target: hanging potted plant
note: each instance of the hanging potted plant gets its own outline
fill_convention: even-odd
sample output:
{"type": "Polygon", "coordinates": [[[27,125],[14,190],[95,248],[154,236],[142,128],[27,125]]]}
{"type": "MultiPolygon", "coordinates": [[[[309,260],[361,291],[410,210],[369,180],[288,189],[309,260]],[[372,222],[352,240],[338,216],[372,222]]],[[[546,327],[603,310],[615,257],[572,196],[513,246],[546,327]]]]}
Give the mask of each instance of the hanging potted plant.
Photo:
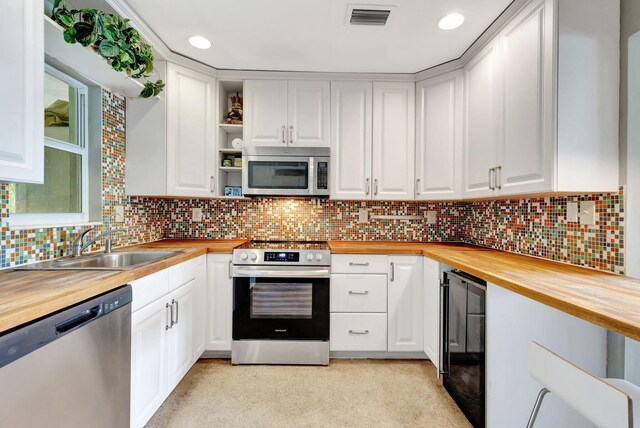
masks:
{"type": "Polygon", "coordinates": [[[148,79],[155,73],[153,62],[154,58],[151,46],[143,41],[138,31],[128,25],[128,19],[124,19],[119,16],[90,8],[76,9],[68,9],[66,4],[59,0],[55,0],[51,18],[62,26],[64,40],[68,43],[73,44],[78,43],[83,46],[92,48],[98,55],[102,56],[113,69],[120,72],[124,72],[131,78],[145,80],[144,87],[139,96],[146,98],[155,96],[162,92],[165,84],[162,80],[152,81],[148,79]]]}

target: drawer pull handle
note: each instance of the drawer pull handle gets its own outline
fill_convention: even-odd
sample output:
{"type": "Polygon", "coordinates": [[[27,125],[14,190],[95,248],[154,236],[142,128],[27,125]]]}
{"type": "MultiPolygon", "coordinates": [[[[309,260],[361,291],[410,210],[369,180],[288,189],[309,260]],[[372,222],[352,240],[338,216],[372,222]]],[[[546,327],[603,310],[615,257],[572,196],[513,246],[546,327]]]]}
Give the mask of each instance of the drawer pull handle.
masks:
{"type": "Polygon", "coordinates": [[[349,266],[369,266],[369,262],[363,262],[365,263],[359,262],[349,262],[349,266]]]}
{"type": "Polygon", "coordinates": [[[369,330],[361,331],[359,331],[349,330],[349,334],[356,335],[365,335],[369,334],[369,330]]]}
{"type": "Polygon", "coordinates": [[[367,295],[369,294],[368,291],[360,292],[350,290],[349,293],[349,295],[367,295]]]}

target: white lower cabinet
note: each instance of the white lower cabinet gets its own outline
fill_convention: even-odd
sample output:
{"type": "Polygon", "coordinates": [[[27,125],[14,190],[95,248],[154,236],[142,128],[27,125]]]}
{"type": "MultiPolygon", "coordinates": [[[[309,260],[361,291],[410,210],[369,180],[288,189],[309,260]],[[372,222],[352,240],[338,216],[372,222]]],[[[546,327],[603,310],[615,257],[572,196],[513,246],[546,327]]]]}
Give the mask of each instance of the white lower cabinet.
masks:
{"type": "Polygon", "coordinates": [[[422,256],[401,256],[388,256],[390,270],[388,280],[388,351],[423,351],[423,295],[422,272],[422,256]]]}
{"type": "Polygon", "coordinates": [[[423,340],[424,352],[438,370],[440,367],[440,277],[440,263],[434,260],[427,258],[423,258],[423,295],[424,299],[423,324],[423,340]]]}
{"type": "Polygon", "coordinates": [[[330,351],[387,351],[387,317],[386,313],[332,313],[330,319],[330,351]]]}
{"type": "MultiPolygon", "coordinates": [[[[528,350],[530,341],[535,341],[582,368],[598,376],[605,376],[607,364],[607,333],[605,329],[493,284],[487,284],[486,307],[486,375],[487,380],[486,427],[494,428],[525,426],[542,385],[529,376],[528,365],[528,350]]],[[[552,393],[545,399],[535,427],[585,428],[594,426],[552,393]]]]}
{"type": "Polygon", "coordinates": [[[206,313],[206,338],[205,349],[208,351],[230,351],[232,339],[232,319],[233,297],[232,266],[231,264],[232,258],[232,254],[207,254],[207,261],[206,313]]]}
{"type": "Polygon", "coordinates": [[[204,286],[205,269],[204,256],[199,259],[191,260],[132,282],[133,296],[131,366],[131,427],[143,427],[199,357],[196,344],[205,338],[199,336],[204,331],[198,320],[203,320],[202,306],[197,305],[196,298],[204,286]],[[159,297],[150,292],[154,289],[167,290],[165,294],[159,297]],[[170,284],[175,285],[175,291],[168,292],[170,284]],[[171,280],[179,277],[181,283],[171,280]],[[188,271],[184,270],[188,263],[188,271]]]}
{"type": "Polygon", "coordinates": [[[175,307],[174,324],[170,329],[168,348],[169,355],[168,364],[168,389],[173,390],[195,361],[194,356],[194,334],[194,294],[193,283],[192,281],[171,295],[171,304],[175,307]]]}
{"type": "Polygon", "coordinates": [[[332,255],[330,350],[335,351],[358,351],[423,352],[423,305],[422,256],[352,255],[332,255]]]}
{"type": "Polygon", "coordinates": [[[160,406],[166,397],[167,393],[167,378],[168,374],[167,367],[168,356],[167,351],[168,334],[166,329],[169,321],[167,303],[164,299],[156,301],[137,311],[132,314],[131,381],[131,427],[142,427],[151,417],[160,406]]]}

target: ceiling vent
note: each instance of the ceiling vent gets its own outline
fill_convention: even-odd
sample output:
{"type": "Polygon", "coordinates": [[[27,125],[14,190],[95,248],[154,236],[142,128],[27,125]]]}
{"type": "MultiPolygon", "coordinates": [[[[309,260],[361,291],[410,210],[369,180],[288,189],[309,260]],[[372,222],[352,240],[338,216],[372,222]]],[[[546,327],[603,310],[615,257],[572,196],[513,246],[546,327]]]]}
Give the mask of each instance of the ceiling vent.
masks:
{"type": "Polygon", "coordinates": [[[393,6],[363,5],[349,5],[347,17],[347,22],[352,25],[372,25],[383,26],[387,24],[393,6]]]}

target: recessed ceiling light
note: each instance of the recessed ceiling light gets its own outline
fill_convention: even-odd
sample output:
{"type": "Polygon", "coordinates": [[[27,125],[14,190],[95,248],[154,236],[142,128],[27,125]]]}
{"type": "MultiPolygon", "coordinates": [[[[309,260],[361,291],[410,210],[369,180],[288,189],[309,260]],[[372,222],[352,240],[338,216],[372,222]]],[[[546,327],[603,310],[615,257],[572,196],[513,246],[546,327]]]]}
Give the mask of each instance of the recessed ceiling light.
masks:
{"type": "Polygon", "coordinates": [[[209,49],[211,46],[211,42],[207,39],[201,36],[190,36],[188,40],[190,44],[196,48],[201,49],[209,49]]]}
{"type": "Polygon", "coordinates": [[[463,15],[458,13],[450,13],[443,17],[438,21],[438,27],[443,30],[449,30],[454,29],[458,27],[463,23],[465,19],[463,15]]]}

